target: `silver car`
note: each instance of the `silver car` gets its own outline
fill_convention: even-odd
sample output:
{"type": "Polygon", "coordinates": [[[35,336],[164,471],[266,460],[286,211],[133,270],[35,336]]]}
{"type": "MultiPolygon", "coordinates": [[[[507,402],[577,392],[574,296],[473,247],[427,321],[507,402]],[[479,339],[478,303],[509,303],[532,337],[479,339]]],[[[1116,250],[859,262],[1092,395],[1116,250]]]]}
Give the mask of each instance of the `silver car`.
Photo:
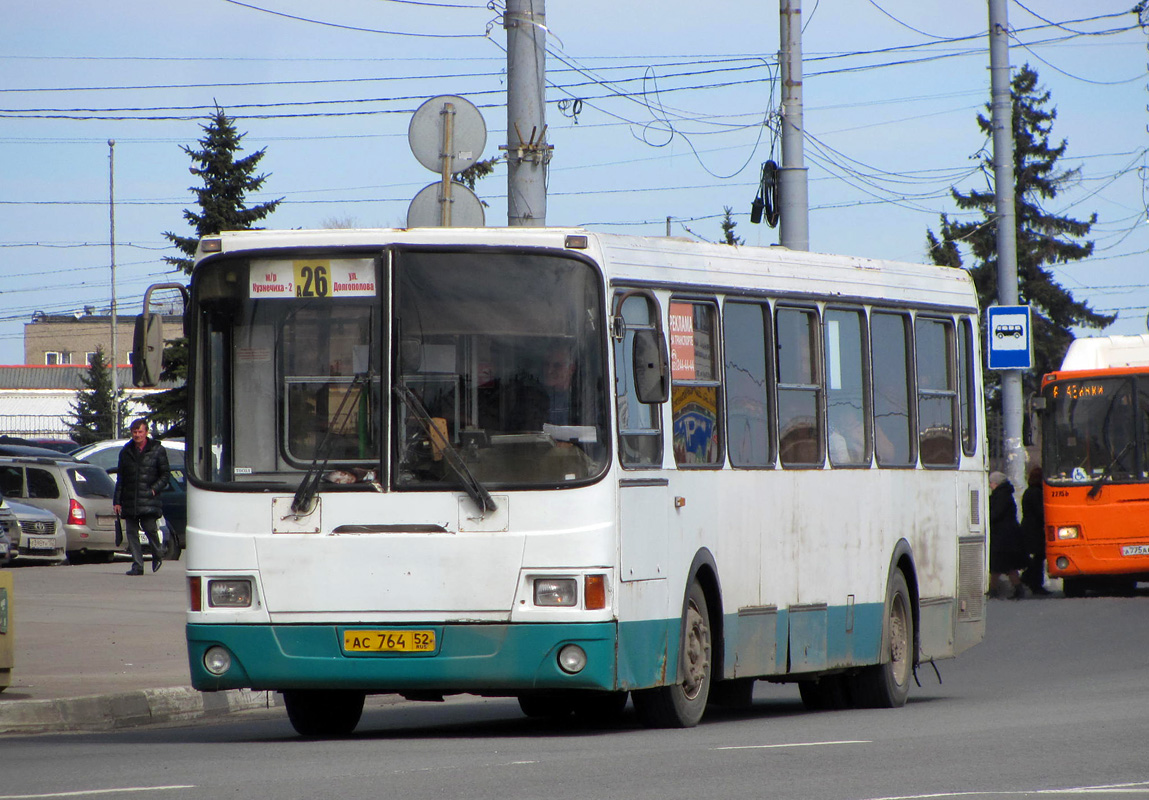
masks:
{"type": "Polygon", "coordinates": [[[0,492],[7,499],[46,509],[62,519],[67,539],[66,550],[68,559],[73,562],[90,559],[111,561],[118,549],[115,540],[115,516],[113,508],[114,483],[105,471],[93,465],[63,457],[58,459],[42,458],[0,457],[0,492]]]}
{"type": "Polygon", "coordinates": [[[67,539],[63,523],[55,514],[42,508],[6,499],[5,503],[14,515],[16,524],[10,529],[11,549],[10,556],[13,563],[25,564],[33,562],[55,564],[63,563],[66,559],[66,549],[67,539]]]}

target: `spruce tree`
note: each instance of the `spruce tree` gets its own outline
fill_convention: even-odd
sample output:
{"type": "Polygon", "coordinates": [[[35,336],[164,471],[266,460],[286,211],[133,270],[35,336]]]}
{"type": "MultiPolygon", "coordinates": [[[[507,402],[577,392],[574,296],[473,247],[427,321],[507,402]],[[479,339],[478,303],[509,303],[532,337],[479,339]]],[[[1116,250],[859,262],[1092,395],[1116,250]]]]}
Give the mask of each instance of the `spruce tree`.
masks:
{"type": "Polygon", "coordinates": [[[742,245],[745,241],[740,237],[736,236],[734,232],[737,224],[732,215],[732,208],[728,206],[724,208],[724,217],[721,225],[723,233],[723,238],[722,243],[734,246],[742,245]]]}
{"type": "Polygon", "coordinates": [[[113,397],[111,368],[100,345],[91,360],[87,372],[80,378],[83,388],[77,391],[76,399],[71,406],[74,420],[70,425],[70,436],[79,446],[105,440],[119,438],[128,410],[122,389],[113,397]],[[120,431],[116,427],[113,412],[118,404],[119,409],[120,431]]]}
{"type": "MultiPolygon", "coordinates": [[[[1067,139],[1054,146],[1050,140],[1057,109],[1047,107],[1052,94],[1039,86],[1037,72],[1027,64],[1011,80],[1014,149],[1015,201],[1019,303],[1031,305],[1034,366],[1022,379],[1026,394],[1038,391],[1041,375],[1058,368],[1073,337],[1072,327],[1102,329],[1116,318],[1095,312],[1087,303],[1076,300],[1057,280],[1049,267],[1088,258],[1093,252],[1093,242],[1083,240],[1097,220],[1095,212],[1085,221],[1048,213],[1044,206],[1079,178],[1079,169],[1063,169],[1057,164],[1068,148],[1067,139]]],[[[985,191],[950,191],[959,209],[979,212],[981,218],[959,223],[942,214],[939,240],[932,230],[927,233],[930,255],[936,264],[963,268],[963,252],[968,251],[975,263],[969,269],[978,292],[984,328],[985,308],[998,303],[997,288],[998,269],[992,156],[985,154],[980,162],[989,186],[985,191]]],[[[986,371],[986,391],[992,409],[1000,406],[998,374],[986,371]]],[[[978,126],[988,136],[992,135],[991,120],[984,114],[977,115],[978,126]]]]}
{"type": "MultiPolygon", "coordinates": [[[[225,231],[250,229],[276,209],[282,198],[248,207],[245,203],[247,195],[261,190],[268,176],[255,173],[267,149],[261,149],[241,158],[235,156],[242,151],[241,141],[247,134],[238,132],[232,119],[218,105],[208,123],[202,126],[205,135],[198,141],[199,149],[186,146],[180,147],[192,160],[191,173],[202,180],[202,186],[188,187],[197,199],[199,211],[184,209],[183,216],[195,231],[195,236],[181,236],[170,231],[163,234],[185,256],[164,258],[168,263],[190,274],[199,239],[225,231]]],[[[146,401],[153,413],[152,420],[173,435],[181,433],[187,415],[187,395],[184,383],[187,375],[187,341],[179,338],[165,348],[162,380],[182,383],[176,388],[152,395],[146,401]]]]}
{"type": "Polygon", "coordinates": [[[200,212],[184,209],[183,217],[194,228],[195,237],[186,237],[170,232],[164,234],[186,257],[165,257],[168,263],[190,274],[199,238],[230,230],[247,230],[275,210],[282,198],[248,208],[245,204],[246,194],[260,191],[268,176],[254,173],[266,151],[266,147],[237,160],[236,154],[242,151],[241,142],[246,134],[238,133],[232,120],[218,105],[208,124],[201,127],[205,135],[199,140],[200,150],[185,146],[180,147],[192,160],[191,173],[202,179],[203,186],[188,188],[196,196],[200,212]]]}

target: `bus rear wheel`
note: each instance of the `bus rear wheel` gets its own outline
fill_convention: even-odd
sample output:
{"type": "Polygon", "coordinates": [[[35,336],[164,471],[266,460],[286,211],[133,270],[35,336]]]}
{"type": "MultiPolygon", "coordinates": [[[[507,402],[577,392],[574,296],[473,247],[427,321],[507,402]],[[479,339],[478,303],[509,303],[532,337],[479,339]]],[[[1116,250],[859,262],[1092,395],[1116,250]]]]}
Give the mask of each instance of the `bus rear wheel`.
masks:
{"type": "Polygon", "coordinates": [[[683,636],[679,659],[679,669],[682,679],[678,684],[631,692],[637,716],[645,726],[653,728],[683,728],[697,726],[706,708],[711,680],[712,659],[710,619],[705,595],[700,585],[694,581],[687,594],[683,625],[683,636]]]}
{"type": "Polygon", "coordinates": [[[348,735],[354,730],[360,720],[365,700],[365,693],[345,690],[292,690],[282,692],[289,719],[298,734],[308,737],[331,737],[348,735]]]}
{"type": "Polygon", "coordinates": [[[915,637],[912,603],[907,582],[901,570],[895,570],[891,578],[887,593],[885,628],[883,635],[883,658],[881,663],[863,668],[859,673],[851,678],[850,694],[856,706],[874,708],[896,708],[904,705],[908,696],[910,681],[913,674],[915,637]]]}

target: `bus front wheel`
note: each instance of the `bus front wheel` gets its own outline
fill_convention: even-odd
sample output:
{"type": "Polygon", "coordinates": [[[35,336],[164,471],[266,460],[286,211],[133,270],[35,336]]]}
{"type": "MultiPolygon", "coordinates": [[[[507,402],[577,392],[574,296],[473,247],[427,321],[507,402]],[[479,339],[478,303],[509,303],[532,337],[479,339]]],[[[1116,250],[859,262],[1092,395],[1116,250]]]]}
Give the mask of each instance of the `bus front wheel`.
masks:
{"type": "Polygon", "coordinates": [[[289,719],[296,732],[305,737],[331,737],[348,735],[354,730],[360,720],[365,700],[365,692],[339,690],[292,690],[282,692],[289,719]]]}
{"type": "Polygon", "coordinates": [[[895,570],[891,578],[887,594],[885,628],[883,636],[883,645],[885,649],[881,663],[863,668],[858,674],[852,677],[851,693],[857,706],[873,708],[896,708],[904,705],[908,696],[910,680],[913,675],[915,636],[912,602],[907,582],[901,570],[895,570]]]}
{"type": "Polygon", "coordinates": [[[632,698],[638,718],[645,726],[655,728],[683,728],[697,725],[705,710],[709,694],[712,667],[711,628],[707,602],[701,586],[695,581],[688,591],[683,623],[683,636],[679,658],[679,669],[682,679],[678,684],[632,692],[632,698]]]}

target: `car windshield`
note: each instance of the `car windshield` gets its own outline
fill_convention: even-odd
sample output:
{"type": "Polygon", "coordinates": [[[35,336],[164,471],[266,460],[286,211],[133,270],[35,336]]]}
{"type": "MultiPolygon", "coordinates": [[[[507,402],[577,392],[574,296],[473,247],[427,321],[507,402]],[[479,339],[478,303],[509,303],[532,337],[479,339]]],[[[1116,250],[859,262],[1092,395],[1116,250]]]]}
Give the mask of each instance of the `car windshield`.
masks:
{"type": "Polygon", "coordinates": [[[115,486],[112,480],[104,470],[95,466],[80,466],[76,467],[68,467],[66,471],[70,482],[77,496],[84,498],[109,498],[113,497],[115,486]]]}

